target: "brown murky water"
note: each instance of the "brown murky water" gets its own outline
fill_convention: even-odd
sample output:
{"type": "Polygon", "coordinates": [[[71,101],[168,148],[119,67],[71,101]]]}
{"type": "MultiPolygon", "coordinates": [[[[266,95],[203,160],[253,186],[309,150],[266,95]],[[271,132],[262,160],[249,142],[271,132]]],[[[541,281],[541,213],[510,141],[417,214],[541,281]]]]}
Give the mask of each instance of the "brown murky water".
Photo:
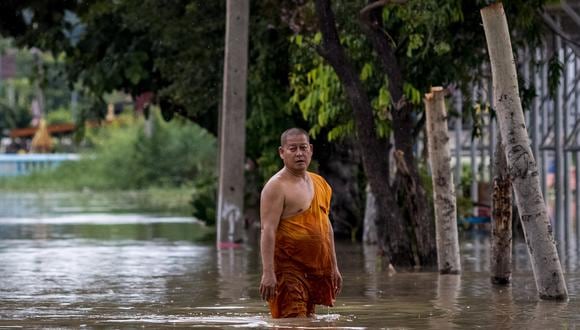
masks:
{"type": "Polygon", "coordinates": [[[157,328],[297,328],[368,329],[385,328],[408,329],[580,329],[578,293],[580,289],[580,273],[574,247],[561,252],[570,296],[567,302],[538,301],[524,244],[518,243],[515,253],[515,269],[512,287],[495,287],[490,284],[488,275],[489,243],[485,232],[473,233],[462,238],[463,275],[457,276],[442,276],[432,272],[401,272],[390,275],[375,257],[374,249],[346,242],[337,242],[338,257],[344,279],[344,288],[334,308],[319,307],[315,319],[274,320],[269,317],[266,304],[259,300],[257,289],[261,270],[256,246],[233,250],[217,250],[213,243],[202,240],[211,231],[189,218],[155,216],[136,213],[110,214],[103,208],[91,206],[91,213],[83,212],[83,208],[51,202],[39,209],[32,196],[3,197],[0,203],[5,211],[0,216],[0,328],[114,328],[118,329],[157,328]]]}

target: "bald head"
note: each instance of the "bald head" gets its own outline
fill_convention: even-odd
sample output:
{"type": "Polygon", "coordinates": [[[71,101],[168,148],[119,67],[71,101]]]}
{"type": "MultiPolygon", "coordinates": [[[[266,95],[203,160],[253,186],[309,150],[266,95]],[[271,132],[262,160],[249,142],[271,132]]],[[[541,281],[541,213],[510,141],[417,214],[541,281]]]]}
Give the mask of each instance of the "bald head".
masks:
{"type": "Polygon", "coordinates": [[[288,136],[304,135],[307,139],[309,143],[309,136],[307,132],[303,129],[299,128],[291,128],[282,133],[281,138],[281,146],[284,146],[287,140],[288,136]]]}

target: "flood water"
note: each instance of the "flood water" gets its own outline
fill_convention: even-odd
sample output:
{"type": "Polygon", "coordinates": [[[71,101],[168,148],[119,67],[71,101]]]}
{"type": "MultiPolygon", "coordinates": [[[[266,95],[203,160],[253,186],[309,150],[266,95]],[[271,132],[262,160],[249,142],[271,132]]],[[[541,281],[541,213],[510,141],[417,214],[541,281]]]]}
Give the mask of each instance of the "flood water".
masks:
{"type": "Polygon", "coordinates": [[[78,197],[64,194],[47,196],[28,194],[7,195],[2,193],[0,200],[0,328],[130,329],[145,328],[230,328],[369,329],[384,328],[407,329],[580,329],[579,296],[580,274],[574,249],[565,249],[561,255],[570,296],[567,302],[539,301],[524,244],[516,243],[513,283],[510,287],[495,287],[490,284],[488,271],[489,243],[486,231],[472,232],[462,236],[463,275],[439,275],[435,272],[407,272],[389,273],[376,257],[373,248],[347,242],[337,242],[337,254],[344,281],[344,287],[335,307],[318,307],[315,319],[274,320],[269,317],[266,304],[259,299],[257,290],[261,273],[258,249],[253,246],[232,250],[217,250],[210,240],[213,231],[190,218],[137,212],[141,207],[119,199],[85,198],[83,203],[77,203],[78,197]],[[126,205],[126,210],[119,214],[119,205],[126,205]]]}

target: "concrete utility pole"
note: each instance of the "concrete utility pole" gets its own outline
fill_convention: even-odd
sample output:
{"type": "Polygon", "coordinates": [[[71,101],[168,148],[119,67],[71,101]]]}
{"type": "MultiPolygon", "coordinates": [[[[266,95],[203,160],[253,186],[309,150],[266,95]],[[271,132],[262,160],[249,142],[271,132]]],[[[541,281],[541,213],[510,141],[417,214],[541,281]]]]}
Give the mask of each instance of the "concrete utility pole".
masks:
{"type": "Polygon", "coordinates": [[[217,213],[217,240],[218,248],[228,248],[235,247],[244,241],[243,224],[245,144],[246,95],[248,46],[249,5],[249,0],[227,0],[225,48],[222,107],[220,115],[219,134],[220,155],[219,160],[219,183],[217,213]]]}

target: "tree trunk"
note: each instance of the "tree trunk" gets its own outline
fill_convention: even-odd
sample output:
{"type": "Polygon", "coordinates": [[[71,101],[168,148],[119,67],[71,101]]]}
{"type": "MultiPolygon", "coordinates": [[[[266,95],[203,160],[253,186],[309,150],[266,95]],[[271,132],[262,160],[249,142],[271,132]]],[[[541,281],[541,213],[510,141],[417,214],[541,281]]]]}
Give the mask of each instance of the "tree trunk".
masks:
{"type": "Polygon", "coordinates": [[[512,265],[512,194],[511,183],[507,169],[507,162],[503,148],[501,137],[501,133],[498,131],[497,143],[495,153],[492,202],[491,241],[491,254],[490,265],[491,283],[505,285],[511,283],[512,265]]]}
{"type": "Polygon", "coordinates": [[[322,36],[322,47],[318,48],[319,54],[332,66],[340,80],[353,111],[359,145],[362,152],[363,166],[372,190],[376,197],[378,210],[377,225],[380,247],[387,256],[392,264],[398,266],[414,266],[414,259],[411,243],[406,231],[404,220],[397,205],[395,197],[389,190],[389,177],[387,156],[390,147],[385,139],[380,139],[376,134],[374,123],[373,110],[365,90],[357,72],[349,61],[339,40],[335,19],[329,0],[316,0],[316,11],[322,36]]]}
{"type": "Polygon", "coordinates": [[[376,199],[371,190],[370,185],[367,185],[366,190],[366,205],[364,214],[363,233],[363,243],[368,245],[377,244],[378,241],[376,229],[377,210],[376,199]]]}
{"type": "Polygon", "coordinates": [[[249,0],[227,0],[226,29],[226,40],[224,62],[223,103],[219,136],[220,141],[219,178],[219,183],[217,213],[217,246],[225,248],[234,247],[244,240],[243,224],[245,145],[246,97],[248,37],[249,5],[249,0]]]}
{"type": "Polygon", "coordinates": [[[420,265],[428,267],[436,265],[437,251],[435,236],[435,224],[430,209],[426,194],[421,182],[415,158],[413,152],[415,123],[412,106],[405,101],[403,94],[403,82],[401,70],[393,48],[387,34],[383,31],[382,18],[383,7],[386,1],[374,1],[363,9],[360,16],[363,26],[363,30],[368,37],[378,55],[380,63],[388,78],[389,92],[394,103],[391,111],[396,151],[402,152],[405,164],[400,164],[408,171],[397,171],[397,178],[401,184],[396,187],[406,189],[401,193],[405,196],[402,202],[412,222],[410,227],[413,229],[420,265]]]}
{"type": "Polygon", "coordinates": [[[496,3],[481,10],[492,70],[493,88],[493,107],[497,110],[498,121],[508,163],[508,170],[513,186],[531,261],[533,271],[538,292],[541,299],[566,299],[568,295],[566,286],[543,196],[542,196],[537,165],[530,148],[518,88],[517,76],[506,17],[501,3],[496,3]]]}
{"type": "Polygon", "coordinates": [[[444,101],[444,90],[440,87],[432,87],[430,93],[426,94],[425,98],[428,144],[432,176],[435,216],[436,237],[438,256],[438,269],[441,274],[459,274],[461,270],[460,253],[459,248],[457,222],[456,199],[450,163],[451,159],[448,142],[449,138],[448,133],[447,114],[444,101]]]}
{"type": "Polygon", "coordinates": [[[363,202],[363,193],[358,180],[359,174],[362,170],[360,165],[360,157],[359,152],[355,148],[353,141],[349,140],[345,140],[339,143],[334,143],[330,144],[323,140],[317,139],[314,143],[315,155],[320,164],[318,169],[332,187],[333,193],[331,208],[331,216],[335,237],[346,238],[350,239],[354,241],[362,236],[363,202]]]}

